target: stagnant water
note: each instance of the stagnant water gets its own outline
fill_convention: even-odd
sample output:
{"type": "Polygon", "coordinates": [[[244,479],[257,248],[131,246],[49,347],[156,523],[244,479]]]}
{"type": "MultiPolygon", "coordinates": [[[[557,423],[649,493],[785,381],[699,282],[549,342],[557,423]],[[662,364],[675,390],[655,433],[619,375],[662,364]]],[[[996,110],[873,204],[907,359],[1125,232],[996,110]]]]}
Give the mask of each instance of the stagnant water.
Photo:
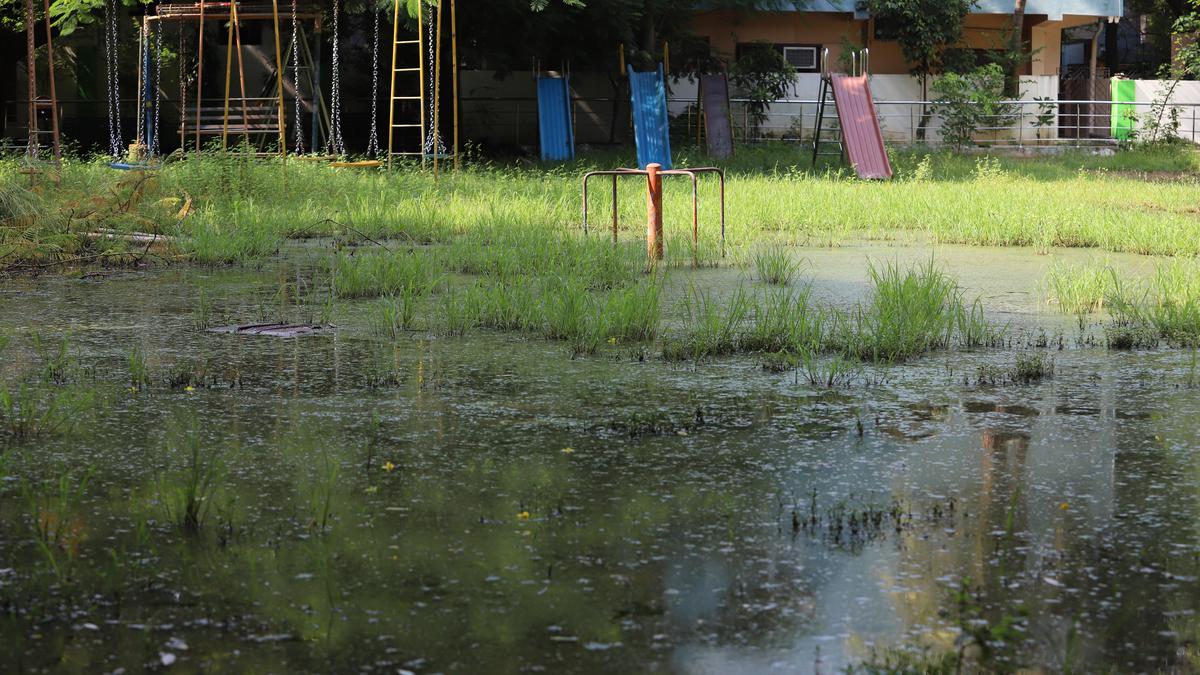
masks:
{"type": "MultiPolygon", "coordinates": [[[[275,306],[280,270],[169,270],[86,279],[9,280],[0,285],[0,332],[15,336],[0,369],[8,382],[39,366],[31,337],[69,334],[77,381],[99,393],[99,408],[70,433],[10,444],[0,496],[0,671],[106,672],[154,667],[227,672],[833,672],[863,662],[917,662],[961,650],[984,669],[1188,671],[1200,664],[1199,393],[1190,352],[1112,352],[1077,340],[1075,322],[1039,310],[1035,286],[1049,258],[1026,252],[941,249],[935,257],[1023,340],[1012,349],[935,355],[882,371],[849,388],[816,389],[790,373],[766,372],[754,356],[678,365],[618,344],[593,357],[573,358],[562,344],[493,333],[441,339],[419,332],[393,346],[370,336],[358,302],[334,309],[334,334],[297,339],[218,335],[194,327],[202,292],[214,315],[247,321],[275,306]],[[192,445],[220,467],[219,488],[199,534],[182,533],[162,505],[189,465],[192,445]],[[1053,377],[1027,386],[984,386],[972,382],[979,365],[1011,366],[1017,349],[1053,358],[1053,377]],[[64,475],[91,478],[78,504],[58,513],[28,485],[64,475]],[[127,359],[134,345],[145,353],[152,383],[129,390],[127,359]],[[47,555],[32,534],[39,521],[62,531],[47,555]],[[205,372],[191,388],[163,383],[171,372],[205,372]]],[[[864,293],[866,257],[929,260],[929,250],[851,248],[805,252],[816,295],[836,301],[864,293]]],[[[673,271],[674,278],[728,288],[738,271],[673,271]]]]}

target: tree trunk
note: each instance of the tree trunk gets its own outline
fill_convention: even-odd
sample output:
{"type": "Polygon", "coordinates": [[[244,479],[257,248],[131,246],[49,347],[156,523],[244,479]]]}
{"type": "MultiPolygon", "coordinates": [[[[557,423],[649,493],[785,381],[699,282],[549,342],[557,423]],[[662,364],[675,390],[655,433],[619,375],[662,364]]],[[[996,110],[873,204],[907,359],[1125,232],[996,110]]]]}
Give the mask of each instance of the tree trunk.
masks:
{"type": "Polygon", "coordinates": [[[1019,73],[1022,60],[1019,56],[1022,50],[1024,21],[1026,0],[1014,0],[1014,8],[1010,30],[1008,50],[1010,58],[1006,84],[1006,95],[1015,98],[1020,96],[1020,77],[1019,73]]]}
{"type": "Polygon", "coordinates": [[[922,103],[921,108],[921,113],[916,131],[916,141],[924,141],[926,138],[928,125],[931,121],[932,113],[927,103],[928,99],[928,85],[929,75],[923,73],[920,77],[922,95],[921,96],[922,103]]]}

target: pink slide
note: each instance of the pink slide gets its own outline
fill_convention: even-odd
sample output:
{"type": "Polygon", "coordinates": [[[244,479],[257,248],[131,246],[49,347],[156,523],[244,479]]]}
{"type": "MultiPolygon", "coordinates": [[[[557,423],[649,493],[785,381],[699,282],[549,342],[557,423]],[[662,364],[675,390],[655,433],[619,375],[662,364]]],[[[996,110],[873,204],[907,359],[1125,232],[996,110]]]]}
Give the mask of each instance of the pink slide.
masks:
{"type": "Polygon", "coordinates": [[[893,176],[866,75],[856,76],[833,74],[831,80],[847,158],[860,178],[886,180],[893,176]]]}

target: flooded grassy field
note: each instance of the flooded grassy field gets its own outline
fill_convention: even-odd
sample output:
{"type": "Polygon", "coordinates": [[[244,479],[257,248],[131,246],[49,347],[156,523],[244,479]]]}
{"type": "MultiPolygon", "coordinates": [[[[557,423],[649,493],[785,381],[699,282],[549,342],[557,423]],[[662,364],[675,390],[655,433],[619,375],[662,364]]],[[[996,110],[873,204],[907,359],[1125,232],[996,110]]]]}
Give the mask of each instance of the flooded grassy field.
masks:
{"type": "MultiPolygon", "coordinates": [[[[1110,350],[1099,316],[1062,316],[1047,307],[1041,282],[1054,257],[1084,263],[1087,253],[1038,254],[1022,249],[849,246],[794,251],[804,259],[792,284],[831,306],[847,307],[871,294],[871,263],[937,264],[1003,333],[988,346],[938,350],[896,363],[862,362],[837,387],[815,384],[800,365],[749,352],[667,360],[658,341],[608,339],[591,354],[526,332],[432,330],[418,319],[388,340],[379,336],[370,300],[321,300],[323,241],[252,268],[173,268],[92,276],[13,279],[0,286],[1,380],[7,385],[0,471],[0,666],[4,672],[106,672],[161,667],[200,672],[566,672],[797,673],[846,671],[1191,671],[1200,666],[1200,563],[1197,363],[1192,349],[1110,350]],[[330,324],[322,334],[298,338],[217,334],[206,327],[282,319],[330,324]]],[[[699,289],[721,298],[758,285],[752,270],[725,267],[664,273],[661,330],[668,337],[685,322],[687,298],[699,289]]],[[[1107,261],[1131,276],[1151,274],[1155,259],[1113,254],[1107,261]]]]}

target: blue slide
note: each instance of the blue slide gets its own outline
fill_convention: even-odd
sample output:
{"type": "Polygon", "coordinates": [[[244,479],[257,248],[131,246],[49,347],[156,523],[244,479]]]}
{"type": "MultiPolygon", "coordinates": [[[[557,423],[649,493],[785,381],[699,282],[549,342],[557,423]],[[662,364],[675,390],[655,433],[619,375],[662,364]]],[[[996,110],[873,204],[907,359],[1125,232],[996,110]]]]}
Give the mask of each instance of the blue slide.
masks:
{"type": "Polygon", "coordinates": [[[541,160],[561,161],[572,159],[575,153],[573,127],[569,81],[568,77],[538,77],[537,82],[538,112],[541,160]]]}
{"type": "Polygon", "coordinates": [[[630,84],[638,164],[643,170],[650,163],[658,163],[665,169],[672,169],[666,95],[663,67],[660,63],[656,71],[635,72],[631,66],[627,66],[630,84]]]}

